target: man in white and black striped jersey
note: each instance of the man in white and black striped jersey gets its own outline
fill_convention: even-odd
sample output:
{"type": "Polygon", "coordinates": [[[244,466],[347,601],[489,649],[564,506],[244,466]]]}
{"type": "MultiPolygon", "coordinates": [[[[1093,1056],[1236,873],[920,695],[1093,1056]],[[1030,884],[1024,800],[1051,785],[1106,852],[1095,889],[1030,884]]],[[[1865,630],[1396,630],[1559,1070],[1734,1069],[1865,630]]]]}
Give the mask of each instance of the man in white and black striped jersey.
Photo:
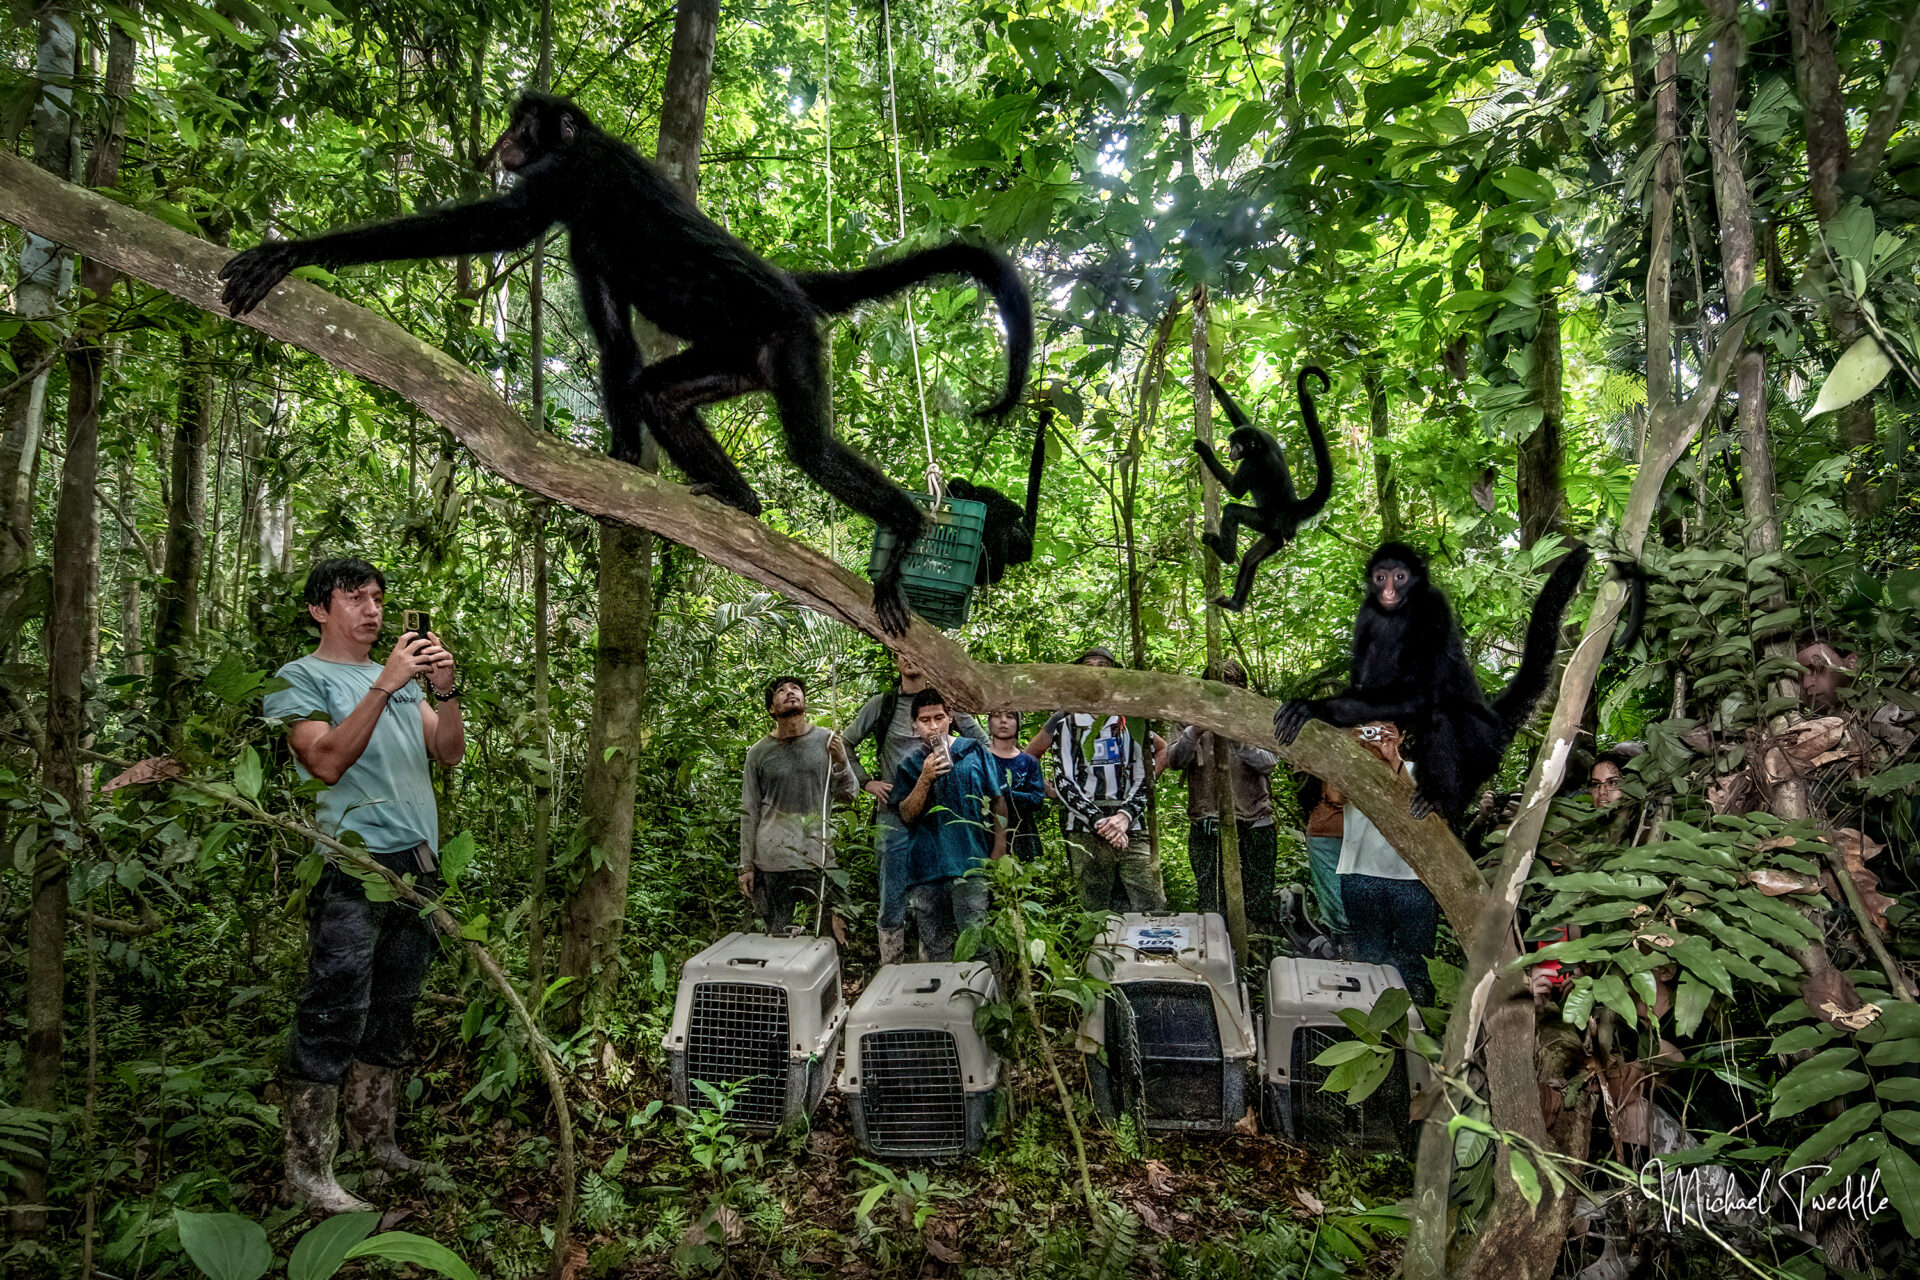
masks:
{"type": "MultiPolygon", "coordinates": [[[[1054,752],[1054,783],[1063,808],[1066,843],[1084,911],[1164,910],[1166,900],[1161,871],[1148,837],[1144,815],[1152,779],[1166,748],[1156,733],[1148,744],[1131,735],[1126,717],[1055,711],[1025,749],[1037,759],[1050,749],[1054,752]]],[[[1076,660],[1079,664],[1108,668],[1118,666],[1113,654],[1104,647],[1092,646],[1076,660]]]]}

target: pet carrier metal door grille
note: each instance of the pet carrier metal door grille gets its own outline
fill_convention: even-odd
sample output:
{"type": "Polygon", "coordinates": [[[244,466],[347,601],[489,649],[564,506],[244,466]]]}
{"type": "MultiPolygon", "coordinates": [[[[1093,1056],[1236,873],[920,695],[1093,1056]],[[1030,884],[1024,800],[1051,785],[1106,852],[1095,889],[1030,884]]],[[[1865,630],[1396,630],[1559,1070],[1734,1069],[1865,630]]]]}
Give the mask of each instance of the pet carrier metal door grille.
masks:
{"type": "Polygon", "coordinates": [[[866,1033],[860,1040],[860,1057],[864,1078],[861,1096],[868,1146],[878,1155],[934,1157],[964,1154],[967,1148],[967,1119],[960,1060],[953,1034],[945,1031],[905,1029],[866,1033]]]}
{"type": "Polygon", "coordinates": [[[1137,1045],[1147,1121],[1217,1122],[1222,1114],[1222,1054],[1219,1030],[1211,989],[1193,982],[1131,982],[1116,990],[1131,1008],[1133,1036],[1137,1045]]]}
{"type": "Polygon", "coordinates": [[[1358,1107],[1345,1102],[1345,1094],[1325,1091],[1321,1087],[1332,1068],[1315,1065],[1313,1060],[1331,1046],[1353,1039],[1343,1026],[1303,1026],[1294,1030],[1292,1103],[1299,1134],[1310,1141],[1355,1145],[1370,1149],[1408,1149],[1410,1100],[1404,1053],[1396,1053],[1387,1079],[1358,1107]]]}
{"type": "Polygon", "coordinates": [[[729,1118],[748,1127],[778,1127],[785,1117],[789,1056],[789,1026],[787,992],[783,988],[759,984],[731,983],[701,983],[694,988],[687,1052],[688,1081],[705,1081],[721,1089],[737,1081],[751,1082],[736,1097],[729,1118]]]}

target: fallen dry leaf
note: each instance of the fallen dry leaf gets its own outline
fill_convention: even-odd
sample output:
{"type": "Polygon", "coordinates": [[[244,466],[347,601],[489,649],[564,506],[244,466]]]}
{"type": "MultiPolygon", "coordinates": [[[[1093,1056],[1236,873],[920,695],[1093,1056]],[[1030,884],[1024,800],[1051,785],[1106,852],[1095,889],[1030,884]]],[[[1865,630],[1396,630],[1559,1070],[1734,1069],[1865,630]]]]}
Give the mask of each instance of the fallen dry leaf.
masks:
{"type": "Polygon", "coordinates": [[[1295,1188],[1292,1194],[1294,1199],[1311,1214],[1318,1215],[1325,1213],[1324,1203],[1310,1191],[1303,1188],[1295,1188]]]}
{"type": "Polygon", "coordinates": [[[957,1249],[958,1235],[958,1223],[949,1220],[937,1219],[928,1223],[923,1239],[923,1245],[928,1254],[943,1263],[954,1264],[960,1259],[957,1249]]]}
{"type": "Polygon", "coordinates": [[[1234,1127],[1235,1132],[1245,1135],[1257,1135],[1259,1131],[1259,1125],[1256,1113],[1253,1107],[1249,1106],[1243,1116],[1235,1122],[1234,1127]]]}
{"type": "Polygon", "coordinates": [[[1866,1003],[1855,1009],[1843,1010],[1830,1003],[1822,1006],[1820,1011],[1833,1023],[1851,1032],[1857,1032],[1863,1029],[1877,1019],[1881,1012],[1881,1007],[1873,1003],[1866,1003]]]}
{"type": "Polygon", "coordinates": [[[1151,1204],[1144,1201],[1134,1201],[1129,1205],[1145,1226],[1156,1235],[1170,1236],[1170,1229],[1157,1211],[1151,1204]]]}
{"type": "Polygon", "coordinates": [[[582,1242],[575,1240],[568,1243],[559,1274],[559,1280],[575,1280],[587,1267],[591,1257],[582,1242]]]}
{"type": "Polygon", "coordinates": [[[1789,848],[1797,843],[1796,837],[1789,835],[1781,835],[1764,840],[1755,845],[1755,852],[1766,852],[1784,848],[1789,848]]]}
{"type": "Polygon", "coordinates": [[[1886,928],[1886,910],[1895,900],[1877,891],[1879,879],[1876,873],[1868,870],[1864,864],[1881,852],[1884,846],[1852,828],[1840,828],[1829,833],[1828,839],[1839,853],[1853,881],[1872,924],[1883,932],[1886,928]]]}
{"type": "Polygon", "coordinates": [[[158,756],[143,759],[102,785],[100,789],[103,795],[124,787],[159,781],[181,776],[185,773],[185,767],[178,761],[170,757],[158,756]]]}
{"type": "Polygon", "coordinates": [[[1807,948],[1803,960],[1808,970],[1800,986],[1801,998],[1809,1009],[1818,1011],[1823,1020],[1838,1025],[1840,1019],[1851,1015],[1865,1005],[1846,976],[1834,966],[1823,945],[1816,942],[1807,948]]]}
{"type": "Polygon", "coordinates": [[[1744,873],[1740,878],[1742,884],[1749,884],[1757,888],[1766,896],[1776,897],[1794,894],[1817,895],[1821,890],[1818,880],[1777,869],[1767,868],[1744,873]]]}
{"type": "Polygon", "coordinates": [[[1752,779],[1745,771],[1719,778],[1707,789],[1707,799],[1710,809],[1716,814],[1745,813],[1748,808],[1753,789],[1752,779]]]}
{"type": "Polygon", "coordinates": [[[1712,743],[1712,732],[1710,727],[1704,723],[1695,726],[1680,735],[1680,741],[1694,751],[1703,751],[1708,750],[1712,743]]]}
{"type": "Polygon", "coordinates": [[[1170,1168],[1160,1160],[1150,1159],[1145,1162],[1145,1172],[1149,1188],[1159,1194],[1170,1194],[1173,1189],[1173,1178],[1170,1168]]]}

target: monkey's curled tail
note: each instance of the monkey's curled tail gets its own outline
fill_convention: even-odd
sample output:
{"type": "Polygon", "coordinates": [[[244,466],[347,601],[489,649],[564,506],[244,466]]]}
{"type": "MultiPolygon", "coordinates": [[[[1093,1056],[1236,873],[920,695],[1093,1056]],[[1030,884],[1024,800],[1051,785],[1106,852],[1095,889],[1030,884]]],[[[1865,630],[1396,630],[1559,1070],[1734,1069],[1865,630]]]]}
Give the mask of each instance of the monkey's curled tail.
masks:
{"type": "Polygon", "coordinates": [[[1329,447],[1317,415],[1317,407],[1307,384],[1310,376],[1320,379],[1323,394],[1331,388],[1330,378],[1321,367],[1309,365],[1302,369],[1296,380],[1297,395],[1313,451],[1316,468],[1316,480],[1313,488],[1301,504],[1303,509],[1299,519],[1305,519],[1318,512],[1330,498],[1333,479],[1333,468],[1329,447]]]}
{"type": "Polygon", "coordinates": [[[1002,397],[978,413],[982,416],[999,416],[1011,411],[1019,401],[1027,379],[1033,345],[1032,303],[1026,287],[1010,260],[992,249],[962,241],[913,252],[888,262],[853,271],[795,273],[794,278],[809,298],[827,314],[840,314],[864,302],[886,298],[934,278],[956,275],[971,277],[991,293],[1000,309],[1008,337],[1008,377],[1002,397]]]}
{"type": "Polygon", "coordinates": [[[1559,643],[1560,626],[1565,609],[1580,588],[1586,566],[1591,559],[1591,549],[1579,544],[1561,561],[1542,588],[1532,609],[1519,671],[1492,705],[1509,740],[1527,719],[1550,680],[1559,643]]]}

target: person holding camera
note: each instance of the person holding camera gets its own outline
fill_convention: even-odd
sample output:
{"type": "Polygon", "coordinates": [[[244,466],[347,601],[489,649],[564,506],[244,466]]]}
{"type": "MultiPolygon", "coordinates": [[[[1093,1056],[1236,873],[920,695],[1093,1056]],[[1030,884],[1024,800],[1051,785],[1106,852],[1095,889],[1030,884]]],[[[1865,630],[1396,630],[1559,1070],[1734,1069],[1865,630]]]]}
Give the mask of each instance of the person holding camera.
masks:
{"type": "MultiPolygon", "coordinates": [[[[1417,1005],[1432,1005],[1434,993],[1425,960],[1435,952],[1438,924],[1438,901],[1368,817],[1350,799],[1344,808],[1342,843],[1338,867],[1346,921],[1356,958],[1362,963],[1394,965],[1417,1005]]],[[[1414,766],[1400,756],[1402,733],[1392,722],[1376,721],[1350,730],[1362,746],[1393,769],[1412,779],[1414,766]]]]}
{"type": "MultiPolygon", "coordinates": [[[[318,796],[317,826],[338,841],[363,844],[369,858],[396,874],[411,877],[418,892],[437,897],[439,825],[430,765],[456,766],[464,756],[463,691],[453,657],[426,621],[400,636],[382,663],[369,656],[383,629],[385,579],[378,569],[361,559],[326,560],[310,571],[303,598],[320,635],[316,650],[283,666],[276,674],[286,686],[265,696],[264,715],[284,722],[299,776],[326,784],[318,796]]],[[[307,897],[308,964],[284,1063],[282,1117],[288,1192],[315,1212],[338,1213],[371,1208],[339,1185],[332,1170],[343,1091],[347,1140],[384,1171],[409,1171],[421,1166],[394,1142],[399,1072],[409,1058],[416,1005],[436,944],[432,925],[417,907],[382,894],[370,899],[363,874],[339,866],[322,850],[326,863],[307,897]]]]}

